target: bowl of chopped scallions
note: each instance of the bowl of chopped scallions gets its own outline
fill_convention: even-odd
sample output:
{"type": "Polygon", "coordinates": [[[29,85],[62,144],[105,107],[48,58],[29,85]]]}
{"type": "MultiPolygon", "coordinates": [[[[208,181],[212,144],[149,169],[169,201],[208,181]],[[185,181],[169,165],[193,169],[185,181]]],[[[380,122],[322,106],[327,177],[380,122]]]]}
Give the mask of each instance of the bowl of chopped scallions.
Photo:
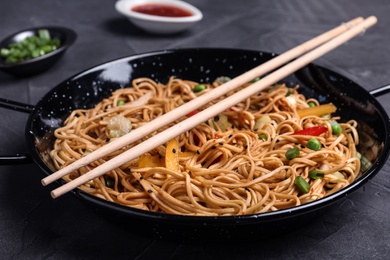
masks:
{"type": "Polygon", "coordinates": [[[77,37],[76,33],[72,30],[62,27],[47,26],[28,29],[12,34],[2,41],[0,43],[0,69],[5,72],[17,76],[30,76],[44,71],[50,68],[65,52],[74,42],[77,37]]]}

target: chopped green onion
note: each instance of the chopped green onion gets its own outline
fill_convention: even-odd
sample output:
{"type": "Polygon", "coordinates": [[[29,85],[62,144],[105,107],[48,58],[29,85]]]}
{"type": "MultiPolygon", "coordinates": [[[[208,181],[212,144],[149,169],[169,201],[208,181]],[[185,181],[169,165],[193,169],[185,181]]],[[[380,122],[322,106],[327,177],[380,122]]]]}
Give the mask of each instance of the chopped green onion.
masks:
{"type": "Polygon", "coordinates": [[[60,40],[57,38],[52,39],[48,30],[46,29],[38,30],[37,35],[30,36],[24,39],[19,42],[9,44],[6,48],[2,48],[0,51],[0,56],[4,59],[5,63],[13,63],[31,59],[44,55],[53,51],[60,47],[60,40]]]}
{"type": "Polygon", "coordinates": [[[266,134],[262,133],[261,133],[258,135],[260,140],[261,138],[262,140],[267,141],[267,139],[268,139],[266,134]]]}
{"type": "Polygon", "coordinates": [[[203,84],[199,84],[195,86],[193,91],[196,92],[194,93],[200,92],[206,89],[206,88],[203,84]]]}
{"type": "Polygon", "coordinates": [[[310,138],[307,144],[307,147],[312,150],[317,151],[321,149],[321,144],[319,140],[315,138],[311,138],[311,140],[310,138]]]}
{"type": "Polygon", "coordinates": [[[287,97],[293,94],[293,92],[289,90],[288,90],[285,96],[287,97]]]}
{"type": "Polygon", "coordinates": [[[332,119],[331,125],[332,129],[332,133],[335,135],[337,135],[341,133],[342,132],[342,128],[341,127],[338,123],[337,121],[333,120],[332,119]]]}
{"type": "Polygon", "coordinates": [[[38,34],[39,38],[46,40],[50,40],[51,36],[50,38],[50,34],[48,30],[46,29],[40,29],[42,30],[38,30],[38,34]]]}
{"type": "Polygon", "coordinates": [[[300,152],[298,147],[294,147],[296,148],[289,149],[285,154],[286,158],[289,160],[290,160],[299,156],[300,152]]]}
{"type": "Polygon", "coordinates": [[[294,184],[304,193],[308,193],[310,188],[310,184],[301,176],[297,176],[294,181],[294,184]]]}
{"type": "Polygon", "coordinates": [[[316,103],[312,101],[311,101],[309,102],[308,103],[309,107],[315,107],[316,105],[316,103]]]}
{"type": "Polygon", "coordinates": [[[324,173],[322,171],[316,170],[310,170],[309,173],[309,178],[313,179],[317,179],[322,178],[324,177],[324,173]]]}

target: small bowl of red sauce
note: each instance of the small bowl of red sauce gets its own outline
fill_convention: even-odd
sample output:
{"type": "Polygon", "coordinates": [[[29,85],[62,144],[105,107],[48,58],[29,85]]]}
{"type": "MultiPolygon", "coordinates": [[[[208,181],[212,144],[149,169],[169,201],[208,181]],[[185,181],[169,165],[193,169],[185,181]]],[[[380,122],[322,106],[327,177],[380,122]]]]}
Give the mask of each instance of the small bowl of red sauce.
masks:
{"type": "Polygon", "coordinates": [[[188,29],[190,27],[195,23],[200,21],[203,17],[202,12],[194,6],[188,3],[178,0],[118,0],[115,6],[117,11],[125,16],[136,26],[148,32],[159,34],[171,34],[181,32],[188,29]]]}

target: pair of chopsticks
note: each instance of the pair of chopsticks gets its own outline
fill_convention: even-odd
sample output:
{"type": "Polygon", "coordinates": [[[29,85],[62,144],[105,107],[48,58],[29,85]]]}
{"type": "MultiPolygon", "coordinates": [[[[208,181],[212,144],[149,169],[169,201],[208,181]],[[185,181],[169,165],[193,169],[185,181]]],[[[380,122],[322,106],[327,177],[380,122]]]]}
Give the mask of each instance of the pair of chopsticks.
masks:
{"type": "Polygon", "coordinates": [[[372,16],[365,19],[358,17],[310,40],[237,77],[214,89],[182,105],[176,109],[171,111],[117,139],[41,180],[44,186],[45,186],[80,168],[133,142],[188,114],[193,111],[217,98],[250,81],[255,78],[263,75],[277,69],[277,70],[242,90],[224,99],[218,103],[196,114],[164,131],[159,133],[136,146],[130,149],[72,181],[61,186],[51,192],[51,197],[56,198],[93,179],[102,175],[147,152],[185,132],[195,127],[206,120],[219,114],[234,105],[257,93],[263,89],[279,81],[318,58],[346,42],[359,34],[363,33],[377,22],[376,17],[372,16]],[[284,63],[288,64],[281,67],[284,63]]]}

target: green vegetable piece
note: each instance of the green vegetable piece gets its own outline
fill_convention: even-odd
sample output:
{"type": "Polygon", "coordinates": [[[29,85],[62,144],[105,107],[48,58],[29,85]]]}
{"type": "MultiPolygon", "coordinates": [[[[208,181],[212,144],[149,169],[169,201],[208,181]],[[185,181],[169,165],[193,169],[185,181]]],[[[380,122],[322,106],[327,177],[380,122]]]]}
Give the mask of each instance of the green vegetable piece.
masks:
{"type": "Polygon", "coordinates": [[[322,171],[316,170],[310,170],[309,173],[309,178],[314,179],[319,179],[324,177],[324,173],[322,171]]]}
{"type": "Polygon", "coordinates": [[[290,160],[299,156],[300,152],[299,148],[298,147],[294,147],[294,148],[288,150],[285,154],[286,158],[289,160],[290,160]]]}
{"type": "Polygon", "coordinates": [[[56,49],[60,46],[60,40],[57,38],[51,39],[49,31],[46,29],[38,30],[37,35],[30,36],[19,42],[9,44],[7,48],[2,48],[0,52],[1,57],[5,58],[5,63],[13,63],[31,59],[44,55],[56,49]]]}
{"type": "Polygon", "coordinates": [[[223,132],[225,132],[229,127],[230,129],[231,125],[228,120],[228,117],[226,115],[222,114],[221,114],[219,115],[218,116],[218,121],[213,120],[214,127],[217,131],[218,129],[219,128],[223,132]],[[216,125],[218,125],[218,126],[217,128],[216,125]]]}
{"type": "Polygon", "coordinates": [[[311,101],[309,102],[308,103],[309,107],[315,107],[316,105],[316,103],[312,101],[311,101]]]}
{"type": "Polygon", "coordinates": [[[124,105],[126,102],[123,100],[118,100],[116,105],[119,106],[124,105]]]}
{"type": "Polygon", "coordinates": [[[261,139],[265,141],[267,141],[268,138],[266,137],[268,136],[263,133],[261,133],[257,136],[259,136],[259,139],[261,139]]]}
{"type": "Polygon", "coordinates": [[[199,84],[194,87],[194,91],[195,93],[200,92],[206,89],[206,88],[203,84],[199,84]]]}
{"type": "Polygon", "coordinates": [[[1,48],[0,53],[1,57],[7,57],[9,55],[10,51],[9,50],[5,48],[1,48]]]}
{"type": "Polygon", "coordinates": [[[311,140],[310,138],[307,144],[307,147],[312,150],[317,151],[321,149],[321,144],[319,140],[315,138],[311,138],[311,140]]]}
{"type": "Polygon", "coordinates": [[[254,83],[260,80],[262,78],[259,77],[257,77],[255,78],[249,82],[254,83]]]}
{"type": "Polygon", "coordinates": [[[337,121],[333,120],[332,120],[331,124],[332,132],[334,135],[338,135],[342,132],[342,128],[341,127],[338,123],[337,121]]]}
{"type": "Polygon", "coordinates": [[[49,31],[46,29],[40,29],[42,30],[38,30],[38,34],[39,38],[49,40],[51,39],[49,31]]]}
{"type": "Polygon", "coordinates": [[[310,189],[310,184],[301,176],[297,176],[294,181],[294,184],[299,188],[301,192],[306,193],[308,193],[310,189]]]}

